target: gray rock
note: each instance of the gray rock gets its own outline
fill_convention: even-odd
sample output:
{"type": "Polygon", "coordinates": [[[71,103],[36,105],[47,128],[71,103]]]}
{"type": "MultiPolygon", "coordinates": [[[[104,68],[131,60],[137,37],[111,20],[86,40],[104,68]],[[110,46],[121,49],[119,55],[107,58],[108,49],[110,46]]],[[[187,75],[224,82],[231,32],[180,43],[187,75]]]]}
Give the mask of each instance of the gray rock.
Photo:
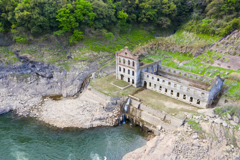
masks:
{"type": "Polygon", "coordinates": [[[179,127],[180,126],[184,124],[185,119],[183,120],[173,117],[171,119],[171,125],[179,127]]]}
{"type": "Polygon", "coordinates": [[[192,139],[197,139],[198,138],[198,134],[196,133],[194,133],[192,137],[192,139]]]}
{"type": "Polygon", "coordinates": [[[238,124],[233,121],[230,121],[230,124],[235,126],[236,125],[238,124]]]}
{"type": "Polygon", "coordinates": [[[225,127],[229,126],[228,125],[225,120],[224,122],[223,120],[222,125],[225,127]]]}
{"type": "Polygon", "coordinates": [[[215,123],[220,124],[223,122],[220,118],[218,118],[214,120],[215,123]]]}
{"type": "Polygon", "coordinates": [[[163,127],[159,125],[158,127],[157,125],[157,129],[159,132],[162,128],[163,127]]]}
{"type": "Polygon", "coordinates": [[[191,119],[192,118],[192,114],[188,114],[187,117],[187,118],[191,119]]]}
{"type": "Polygon", "coordinates": [[[234,122],[238,124],[239,122],[239,118],[236,116],[233,117],[234,122]]]}
{"type": "Polygon", "coordinates": [[[7,107],[5,108],[0,108],[0,115],[6,113],[10,111],[11,110],[7,107]]]}
{"type": "Polygon", "coordinates": [[[227,112],[227,117],[230,121],[232,119],[231,115],[228,113],[227,112]]]}
{"type": "Polygon", "coordinates": [[[215,117],[214,110],[212,109],[208,109],[208,110],[205,114],[205,115],[210,117],[213,118],[215,117]]]}

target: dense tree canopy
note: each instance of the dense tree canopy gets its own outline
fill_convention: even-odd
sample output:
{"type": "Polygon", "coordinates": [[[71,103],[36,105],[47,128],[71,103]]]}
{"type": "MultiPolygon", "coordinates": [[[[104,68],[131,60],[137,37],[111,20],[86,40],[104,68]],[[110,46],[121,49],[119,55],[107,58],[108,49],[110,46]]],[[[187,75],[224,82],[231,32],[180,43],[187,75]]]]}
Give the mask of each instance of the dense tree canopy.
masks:
{"type": "Polygon", "coordinates": [[[17,33],[19,29],[24,30],[32,34],[33,36],[48,33],[55,32],[55,34],[62,34],[66,32],[73,34],[70,38],[73,43],[83,38],[82,34],[84,34],[86,28],[93,30],[105,30],[104,33],[111,32],[115,33],[116,27],[121,29],[118,31],[126,32],[132,24],[162,28],[175,27],[185,24],[184,26],[186,30],[199,33],[225,35],[233,29],[240,27],[240,0],[64,0],[60,1],[54,0],[0,0],[0,32],[10,32],[17,33]]]}

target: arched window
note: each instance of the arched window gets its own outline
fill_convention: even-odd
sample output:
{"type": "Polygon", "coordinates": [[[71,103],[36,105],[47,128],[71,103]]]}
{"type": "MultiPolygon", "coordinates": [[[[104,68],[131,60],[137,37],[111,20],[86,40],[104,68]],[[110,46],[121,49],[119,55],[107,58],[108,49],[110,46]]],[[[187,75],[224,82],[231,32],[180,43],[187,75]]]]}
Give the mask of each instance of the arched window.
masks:
{"type": "Polygon", "coordinates": [[[119,58],[119,63],[121,63],[121,58],[119,58]]]}
{"type": "Polygon", "coordinates": [[[128,65],[130,65],[130,60],[128,60],[128,65]]]}
{"type": "Polygon", "coordinates": [[[190,97],[190,102],[193,102],[193,97],[190,97]]]}
{"type": "Polygon", "coordinates": [[[186,100],[186,95],[183,95],[183,99],[186,100]]]}
{"type": "Polygon", "coordinates": [[[123,59],[123,64],[125,64],[125,59],[123,59]]]}
{"type": "Polygon", "coordinates": [[[135,66],[135,62],[133,60],[132,64],[133,68],[135,66]]]}
{"type": "Polygon", "coordinates": [[[200,104],[200,100],[198,98],[197,103],[199,106],[200,104]]]}
{"type": "Polygon", "coordinates": [[[160,86],[159,88],[160,92],[162,90],[162,86],[160,86]]]}

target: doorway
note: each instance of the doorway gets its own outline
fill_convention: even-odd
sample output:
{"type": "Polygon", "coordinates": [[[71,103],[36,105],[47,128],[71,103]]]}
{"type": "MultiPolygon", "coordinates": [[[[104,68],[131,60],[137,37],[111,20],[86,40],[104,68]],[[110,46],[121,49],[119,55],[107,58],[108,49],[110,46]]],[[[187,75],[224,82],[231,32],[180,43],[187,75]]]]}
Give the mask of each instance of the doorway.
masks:
{"type": "Polygon", "coordinates": [[[147,83],[148,82],[144,81],[144,88],[147,88],[147,83]]]}
{"type": "Polygon", "coordinates": [[[124,80],[124,75],[121,75],[121,80],[124,80]]]}

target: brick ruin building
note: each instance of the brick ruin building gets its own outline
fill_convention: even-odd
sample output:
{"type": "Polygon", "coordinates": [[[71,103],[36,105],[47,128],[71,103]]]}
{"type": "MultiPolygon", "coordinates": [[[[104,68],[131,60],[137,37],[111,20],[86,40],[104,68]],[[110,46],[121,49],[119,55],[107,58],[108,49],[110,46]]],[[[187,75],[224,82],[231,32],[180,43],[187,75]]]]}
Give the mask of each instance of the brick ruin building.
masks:
{"type": "Polygon", "coordinates": [[[219,75],[214,78],[215,79],[195,74],[161,65],[161,60],[150,64],[140,64],[138,56],[132,55],[126,46],[123,50],[116,54],[116,78],[130,83],[131,84],[136,87],[143,87],[157,92],[192,105],[197,107],[204,108],[209,108],[217,100],[221,93],[224,81],[219,75]]]}

